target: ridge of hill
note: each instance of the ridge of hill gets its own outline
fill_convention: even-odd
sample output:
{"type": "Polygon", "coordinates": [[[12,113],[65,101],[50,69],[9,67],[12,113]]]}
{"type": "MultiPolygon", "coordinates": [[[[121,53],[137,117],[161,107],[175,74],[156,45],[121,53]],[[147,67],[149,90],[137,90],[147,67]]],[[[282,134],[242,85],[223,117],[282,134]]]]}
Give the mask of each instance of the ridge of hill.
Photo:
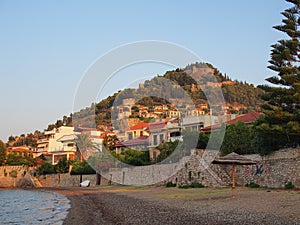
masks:
{"type": "MultiPolygon", "coordinates": [[[[150,107],[150,111],[155,106],[164,104],[173,109],[171,104],[166,99],[183,95],[180,91],[184,90],[190,97],[196,107],[202,104],[208,104],[205,94],[198,83],[204,84],[213,87],[221,88],[229,112],[239,114],[245,113],[249,111],[261,111],[260,106],[263,102],[259,96],[263,93],[262,89],[256,87],[252,84],[231,79],[227,74],[222,74],[219,70],[209,63],[195,63],[179,69],[168,71],[163,75],[159,75],[139,85],[138,89],[128,88],[117,92],[103,100],[88,107],[56,121],[56,123],[48,125],[47,130],[51,130],[59,127],[63,125],[72,126],[79,126],[90,127],[95,123],[90,120],[95,118],[96,126],[101,129],[105,129],[112,126],[111,121],[112,114],[111,107],[121,100],[133,98],[140,95],[149,97],[140,98],[136,105],[150,107]],[[155,91],[155,88],[162,84],[162,78],[172,82],[171,88],[164,88],[164,96],[169,97],[165,99],[151,96],[150,89],[155,91]],[[76,118],[76,120],[80,120],[80,124],[72,124],[72,118],[76,118]],[[198,84],[191,75],[197,71],[197,76],[198,84]]],[[[37,138],[43,134],[39,130],[33,133],[14,137],[10,136],[7,144],[10,146],[19,146],[23,144],[29,145],[35,147],[37,138]]],[[[133,110],[137,110],[137,107],[133,107],[133,110]]]]}
{"type": "Polygon", "coordinates": [[[120,101],[133,98],[139,100],[135,103],[140,106],[146,106],[152,108],[159,105],[166,104],[171,110],[172,108],[171,103],[166,100],[167,99],[177,98],[182,95],[184,97],[183,89],[190,97],[196,107],[202,104],[208,104],[205,94],[198,83],[200,83],[208,86],[221,88],[229,112],[239,114],[245,113],[251,111],[261,111],[260,106],[263,102],[259,96],[263,91],[251,84],[230,79],[230,77],[225,74],[224,75],[210,64],[206,63],[196,63],[186,66],[185,68],[168,71],[163,75],[159,75],[149,80],[147,80],[136,89],[132,88],[128,88],[118,92],[101,101],[74,114],[77,120],[80,120],[81,126],[90,126],[89,117],[89,111],[94,108],[96,116],[95,118],[97,127],[101,127],[101,125],[110,126],[113,114],[110,109],[114,106],[123,104],[120,101]],[[163,92],[164,98],[157,97],[153,97],[152,93],[157,93],[160,89],[159,85],[164,85],[163,92]],[[197,83],[190,75],[194,72],[198,72],[197,75],[199,79],[197,83]],[[169,84],[164,83],[164,78],[174,83],[169,84]]]}

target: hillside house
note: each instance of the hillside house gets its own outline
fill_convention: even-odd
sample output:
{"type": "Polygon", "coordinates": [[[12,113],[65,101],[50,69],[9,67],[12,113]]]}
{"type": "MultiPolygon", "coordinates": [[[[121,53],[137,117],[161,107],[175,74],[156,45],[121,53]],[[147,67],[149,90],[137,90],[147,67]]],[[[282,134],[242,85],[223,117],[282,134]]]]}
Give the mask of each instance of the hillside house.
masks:
{"type": "MultiPolygon", "coordinates": [[[[251,112],[249,113],[235,117],[234,119],[229,120],[225,122],[226,125],[230,125],[235,123],[240,122],[247,124],[253,124],[253,122],[257,120],[262,114],[260,113],[255,112],[251,112]]],[[[207,126],[200,130],[206,133],[210,133],[212,132],[220,129],[222,125],[221,123],[218,123],[213,125],[207,126]]]]}
{"type": "Polygon", "coordinates": [[[147,130],[149,125],[150,124],[145,122],[141,122],[131,127],[126,131],[125,130],[125,135],[127,140],[131,140],[137,138],[145,136],[149,136],[149,134],[147,130]]]}

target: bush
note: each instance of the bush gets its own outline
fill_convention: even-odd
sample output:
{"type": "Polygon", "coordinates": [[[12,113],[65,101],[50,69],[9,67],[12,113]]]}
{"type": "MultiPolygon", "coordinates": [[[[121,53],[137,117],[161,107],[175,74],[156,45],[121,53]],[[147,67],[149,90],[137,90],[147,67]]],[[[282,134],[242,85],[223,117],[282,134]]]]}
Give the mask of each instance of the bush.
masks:
{"type": "Polygon", "coordinates": [[[192,183],[191,186],[191,188],[202,188],[205,186],[203,184],[199,183],[192,183]]]}
{"type": "Polygon", "coordinates": [[[89,163],[85,161],[83,162],[78,162],[76,161],[72,163],[72,167],[73,166],[71,171],[71,175],[79,175],[90,174],[94,174],[96,173],[94,169],[88,164],[89,163]]]}
{"type": "Polygon", "coordinates": [[[202,184],[200,183],[192,183],[189,185],[183,185],[178,187],[181,188],[186,189],[191,188],[202,188],[206,187],[202,184]]]}
{"type": "Polygon", "coordinates": [[[293,189],[294,188],[294,184],[293,186],[292,182],[289,181],[289,182],[285,184],[285,189],[293,189]]]}
{"type": "Polygon", "coordinates": [[[40,175],[52,174],[56,173],[55,169],[55,165],[54,167],[51,163],[45,162],[37,169],[37,173],[40,175]]]}
{"type": "Polygon", "coordinates": [[[170,181],[166,183],[166,187],[176,187],[176,184],[175,184],[170,181]]]}
{"type": "Polygon", "coordinates": [[[69,171],[69,163],[66,157],[62,158],[61,158],[57,164],[55,166],[55,171],[58,173],[68,173],[69,171]]]}
{"type": "Polygon", "coordinates": [[[9,155],[8,153],[6,164],[11,166],[15,166],[22,165],[32,166],[36,165],[36,161],[37,160],[33,159],[32,155],[24,155],[24,156],[20,154],[10,153],[9,155]]]}
{"type": "Polygon", "coordinates": [[[251,182],[249,183],[248,183],[244,186],[251,188],[258,188],[261,186],[255,183],[251,182]]]}

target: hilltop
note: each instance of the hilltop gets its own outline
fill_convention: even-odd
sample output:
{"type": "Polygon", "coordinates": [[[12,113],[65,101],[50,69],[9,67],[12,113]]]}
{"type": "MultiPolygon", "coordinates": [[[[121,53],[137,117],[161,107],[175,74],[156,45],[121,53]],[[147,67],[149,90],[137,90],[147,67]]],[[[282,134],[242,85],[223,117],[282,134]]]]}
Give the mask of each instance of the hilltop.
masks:
{"type": "MultiPolygon", "coordinates": [[[[223,74],[216,68],[212,65],[207,63],[196,63],[188,65],[184,68],[178,68],[175,70],[168,71],[163,75],[159,75],[140,84],[138,88],[129,88],[119,91],[97,103],[93,103],[91,106],[57,120],[56,123],[48,125],[47,130],[51,130],[64,124],[68,126],[74,125],[86,127],[90,127],[93,125],[94,111],[95,113],[95,120],[97,128],[104,130],[112,129],[111,118],[116,119],[116,112],[112,111],[113,106],[122,105],[124,100],[129,100],[130,109],[124,108],[125,114],[132,119],[136,119],[148,121],[156,117],[165,118],[177,114],[178,109],[166,99],[176,99],[177,105],[182,108],[190,108],[189,104],[185,102],[183,90],[187,93],[195,107],[197,112],[189,112],[199,114],[210,114],[210,106],[204,93],[199,84],[199,83],[209,88],[221,88],[226,104],[226,114],[242,114],[251,111],[260,111],[260,107],[263,103],[259,96],[262,92],[262,90],[249,83],[231,79],[227,74],[223,74]],[[164,89],[163,98],[150,96],[154,91],[162,85],[172,85],[164,89]],[[72,124],[72,118],[76,118],[76,121],[80,121],[80,124],[72,124]],[[197,71],[197,76],[198,83],[191,75],[197,71]],[[163,83],[163,79],[173,82],[170,84],[163,83]],[[130,99],[139,99],[136,103],[130,101],[130,99]],[[214,79],[211,78],[214,74],[214,79]]],[[[11,146],[19,146],[25,144],[34,147],[36,146],[36,141],[43,133],[36,130],[33,134],[23,135],[9,138],[8,144],[11,146]]]]}
{"type": "Polygon", "coordinates": [[[203,114],[209,114],[210,107],[206,97],[199,83],[210,89],[221,88],[226,104],[226,112],[229,114],[242,114],[251,111],[261,111],[260,106],[263,103],[259,96],[262,92],[262,90],[249,83],[230,79],[226,74],[223,75],[218,69],[207,63],[196,63],[187,66],[184,68],[168,71],[163,75],[159,75],[140,84],[138,88],[128,88],[118,92],[100,102],[95,104],[74,114],[76,120],[80,120],[80,126],[91,126],[89,114],[93,112],[93,107],[95,110],[96,118],[96,125],[99,127],[109,127],[111,124],[111,118],[115,119],[116,113],[110,110],[115,106],[127,105],[131,107],[122,109],[129,112],[127,114],[131,118],[148,119],[156,116],[152,114],[156,110],[161,110],[161,118],[165,118],[169,116],[167,112],[176,110],[172,104],[167,99],[171,100],[176,99],[176,107],[188,108],[190,104],[185,102],[186,100],[184,96],[183,89],[188,95],[197,109],[203,110],[203,114]],[[159,92],[161,88],[163,85],[163,92],[160,97],[153,97],[153,93],[159,92]],[[198,82],[193,79],[191,74],[197,72],[198,82]],[[140,112],[146,110],[148,113],[146,117],[140,112]],[[134,103],[132,99],[139,100],[134,103]],[[165,82],[166,79],[172,83],[165,82]],[[214,74],[214,79],[211,78],[214,74]],[[123,104],[123,99],[126,102],[123,104]]]}

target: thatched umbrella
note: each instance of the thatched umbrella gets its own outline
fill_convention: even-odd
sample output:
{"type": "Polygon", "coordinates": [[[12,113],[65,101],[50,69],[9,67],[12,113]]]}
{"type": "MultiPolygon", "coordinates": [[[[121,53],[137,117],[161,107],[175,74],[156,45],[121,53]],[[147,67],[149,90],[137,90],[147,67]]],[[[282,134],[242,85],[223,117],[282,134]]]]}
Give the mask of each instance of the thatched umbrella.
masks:
{"type": "Polygon", "coordinates": [[[252,160],[245,157],[236,153],[233,152],[223,157],[219,157],[215,159],[212,163],[215,164],[232,164],[232,197],[235,197],[235,165],[252,165],[257,163],[257,161],[252,160]]]}

